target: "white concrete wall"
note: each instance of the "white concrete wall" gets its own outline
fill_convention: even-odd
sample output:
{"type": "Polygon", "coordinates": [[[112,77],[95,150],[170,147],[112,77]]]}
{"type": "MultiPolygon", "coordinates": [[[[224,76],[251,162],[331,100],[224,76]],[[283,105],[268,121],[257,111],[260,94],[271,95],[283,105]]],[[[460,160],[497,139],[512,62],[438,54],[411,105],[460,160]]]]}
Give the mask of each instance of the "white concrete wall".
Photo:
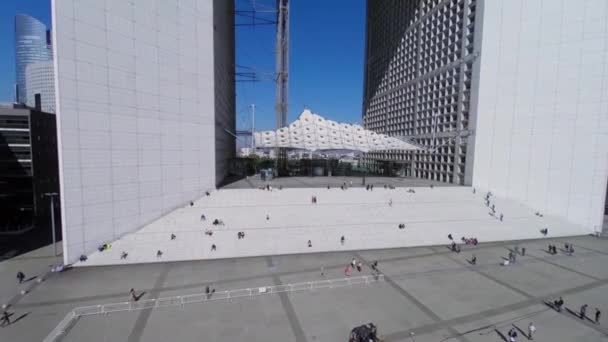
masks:
{"type": "Polygon", "coordinates": [[[53,14],[59,142],[65,261],[70,262],[107,241],[111,241],[154,220],[215,186],[213,18],[213,2],[208,0],[157,1],[149,0],[53,0],[53,14]]]}
{"type": "Polygon", "coordinates": [[[487,0],[482,3],[483,26],[473,185],[482,189],[490,189],[498,195],[521,201],[542,212],[561,216],[586,227],[591,231],[597,226],[601,229],[608,171],[608,0],[517,0],[501,1],[487,0]]]}

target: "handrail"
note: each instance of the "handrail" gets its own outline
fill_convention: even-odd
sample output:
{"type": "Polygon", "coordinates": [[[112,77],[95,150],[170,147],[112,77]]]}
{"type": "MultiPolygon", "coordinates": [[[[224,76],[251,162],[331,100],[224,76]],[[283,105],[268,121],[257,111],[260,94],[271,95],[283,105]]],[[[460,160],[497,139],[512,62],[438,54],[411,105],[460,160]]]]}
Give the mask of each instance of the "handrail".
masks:
{"type": "Polygon", "coordinates": [[[185,295],[135,301],[102,304],[75,308],[67,314],[42,342],[57,342],[61,340],[75,321],[79,318],[85,316],[107,314],[115,312],[133,311],[175,306],[182,306],[186,304],[200,303],[225,299],[229,301],[236,298],[250,297],[307,290],[311,291],[315,289],[340,287],[363,284],[369,284],[384,281],[384,275],[380,273],[373,275],[313,281],[265,286],[261,287],[219,291],[214,293],[198,293],[185,295]]]}

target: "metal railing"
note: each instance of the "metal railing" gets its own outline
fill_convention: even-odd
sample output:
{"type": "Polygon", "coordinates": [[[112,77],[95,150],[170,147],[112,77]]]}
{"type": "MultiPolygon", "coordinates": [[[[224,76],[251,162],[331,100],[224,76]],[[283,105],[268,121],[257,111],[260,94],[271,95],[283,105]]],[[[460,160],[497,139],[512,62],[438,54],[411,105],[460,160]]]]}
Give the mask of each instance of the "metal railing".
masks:
{"type": "Polygon", "coordinates": [[[311,291],[316,289],[333,288],[365,284],[370,284],[384,281],[384,274],[376,274],[374,275],[322,280],[278,285],[265,286],[254,288],[227,290],[210,293],[200,293],[178,296],[114,303],[103,304],[91,306],[78,307],[69,312],[49,334],[42,342],[53,342],[60,341],[77,319],[84,316],[108,314],[115,312],[133,311],[176,306],[213,301],[234,299],[276,294],[280,293],[302,291],[311,291]]]}

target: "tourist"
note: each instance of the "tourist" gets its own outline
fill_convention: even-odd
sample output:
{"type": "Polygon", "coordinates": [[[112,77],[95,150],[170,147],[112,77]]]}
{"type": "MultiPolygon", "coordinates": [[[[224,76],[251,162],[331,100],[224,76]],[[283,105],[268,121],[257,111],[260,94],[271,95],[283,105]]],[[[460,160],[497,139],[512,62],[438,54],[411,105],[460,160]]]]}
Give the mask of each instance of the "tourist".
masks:
{"type": "Polygon", "coordinates": [[[568,253],[570,256],[574,253],[574,249],[572,244],[570,244],[569,248],[568,253]]]}
{"type": "Polygon", "coordinates": [[[377,269],[378,265],[378,261],[373,261],[372,265],[371,266],[371,267],[374,273],[375,272],[379,272],[378,267],[377,269]]]}
{"type": "Polygon", "coordinates": [[[360,260],[357,264],[357,268],[358,272],[361,272],[362,270],[362,266],[363,266],[361,261],[360,260]]]}
{"type": "Polygon", "coordinates": [[[476,263],[477,259],[475,254],[472,255],[471,263],[472,265],[476,265],[476,263]]]}
{"type": "Polygon", "coordinates": [[[327,189],[329,190],[330,189],[330,185],[327,185],[327,189]]]}
{"type": "Polygon", "coordinates": [[[546,229],[542,229],[540,232],[544,235],[542,236],[547,236],[548,232],[548,228],[544,228],[546,229]]]}
{"type": "Polygon", "coordinates": [[[127,252],[123,251],[121,254],[121,260],[123,260],[127,258],[128,254],[127,252]]]}
{"type": "Polygon", "coordinates": [[[160,250],[158,250],[156,254],[157,259],[158,258],[162,256],[163,254],[164,253],[160,250]]]}
{"type": "Polygon", "coordinates": [[[370,186],[370,191],[373,191],[374,186],[372,183],[370,186]]]}
{"type": "Polygon", "coordinates": [[[499,219],[502,223],[503,219],[503,215],[504,214],[500,213],[499,218],[499,219]]]}
{"type": "Polygon", "coordinates": [[[343,236],[342,235],[340,240],[342,245],[344,245],[345,241],[345,237],[343,236]]]}
{"type": "Polygon", "coordinates": [[[473,195],[474,194],[476,193],[476,189],[474,187],[472,190],[473,195]]]}
{"type": "Polygon", "coordinates": [[[205,221],[206,219],[206,217],[203,213],[200,218],[201,221],[205,221]]]}
{"type": "Polygon", "coordinates": [[[528,338],[529,340],[533,340],[533,336],[536,330],[536,328],[535,326],[531,321],[528,326],[528,338]]]}
{"type": "Polygon", "coordinates": [[[554,305],[557,311],[560,312],[561,312],[561,309],[564,303],[564,299],[563,301],[562,297],[559,297],[559,299],[554,301],[554,305]]]}
{"type": "Polygon", "coordinates": [[[324,266],[322,265],[320,269],[321,273],[321,276],[324,277],[325,276],[324,271],[324,266]]]}
{"type": "Polygon", "coordinates": [[[454,252],[456,251],[456,244],[453,240],[451,246],[451,251],[454,252]]]}
{"type": "Polygon", "coordinates": [[[345,276],[350,277],[351,273],[351,266],[350,264],[346,266],[345,271],[345,276]]]}
{"type": "Polygon", "coordinates": [[[357,263],[357,260],[354,258],[353,258],[350,264],[353,269],[356,265],[357,263]]]}
{"type": "Polygon", "coordinates": [[[391,208],[393,203],[392,199],[389,199],[389,203],[388,203],[391,208]]]}
{"type": "Polygon", "coordinates": [[[10,318],[11,314],[7,311],[5,310],[4,309],[1,318],[1,320],[2,322],[0,326],[10,325],[11,323],[10,318]]]}
{"type": "Polygon", "coordinates": [[[23,283],[23,282],[25,278],[25,274],[23,272],[19,271],[18,271],[16,276],[19,282],[19,284],[23,283]]]}
{"type": "Polygon", "coordinates": [[[308,240],[308,246],[309,248],[312,247],[312,244],[311,240],[308,240]]]}
{"type": "Polygon", "coordinates": [[[453,240],[452,234],[448,234],[448,238],[449,240],[453,240]]]}
{"type": "Polygon", "coordinates": [[[598,324],[599,324],[599,322],[601,315],[601,311],[597,308],[595,308],[595,323],[598,324]]]}
{"type": "Polygon", "coordinates": [[[211,297],[215,292],[216,291],[215,288],[211,288],[207,285],[205,289],[205,293],[207,298],[207,300],[211,298],[211,297]]]}
{"type": "Polygon", "coordinates": [[[83,262],[87,261],[88,257],[86,255],[82,254],[79,258],[80,263],[81,262],[83,262]]]}
{"type": "Polygon", "coordinates": [[[130,300],[134,302],[135,302],[139,300],[139,298],[136,294],[134,289],[132,288],[131,287],[129,294],[130,292],[130,300]]]}
{"type": "Polygon", "coordinates": [[[216,251],[216,249],[217,249],[215,244],[212,244],[211,249],[211,251],[216,251]]]}
{"type": "Polygon", "coordinates": [[[190,201],[190,206],[193,206],[194,204],[194,202],[192,201],[190,201]]]}
{"type": "Polygon", "coordinates": [[[176,239],[176,235],[175,234],[171,234],[171,240],[175,240],[176,239]]]}
{"type": "Polygon", "coordinates": [[[509,341],[512,342],[516,342],[517,337],[517,333],[515,329],[516,328],[511,328],[508,333],[509,341]]]}
{"type": "Polygon", "coordinates": [[[525,256],[526,248],[524,247],[522,247],[521,251],[521,255],[524,256],[525,256]]]}
{"type": "Polygon", "coordinates": [[[266,215],[266,220],[268,221],[270,217],[269,218],[269,214],[266,215]]]}
{"type": "Polygon", "coordinates": [[[580,309],[580,318],[583,319],[586,317],[586,311],[588,306],[587,304],[583,304],[580,309]]]}
{"type": "Polygon", "coordinates": [[[210,196],[210,192],[207,191],[205,192],[206,196],[210,196]]]}

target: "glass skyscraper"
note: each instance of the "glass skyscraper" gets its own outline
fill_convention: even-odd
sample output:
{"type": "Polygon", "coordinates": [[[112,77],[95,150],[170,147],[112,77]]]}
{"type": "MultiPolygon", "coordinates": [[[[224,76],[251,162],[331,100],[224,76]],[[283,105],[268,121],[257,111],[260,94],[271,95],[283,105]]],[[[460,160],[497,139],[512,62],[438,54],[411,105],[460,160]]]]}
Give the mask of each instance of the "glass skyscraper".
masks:
{"type": "Polygon", "coordinates": [[[17,102],[23,103],[27,103],[26,70],[26,66],[32,63],[52,60],[52,53],[50,41],[50,36],[45,25],[41,22],[30,16],[22,14],[18,14],[15,18],[15,49],[17,96],[16,95],[17,102]]]}

